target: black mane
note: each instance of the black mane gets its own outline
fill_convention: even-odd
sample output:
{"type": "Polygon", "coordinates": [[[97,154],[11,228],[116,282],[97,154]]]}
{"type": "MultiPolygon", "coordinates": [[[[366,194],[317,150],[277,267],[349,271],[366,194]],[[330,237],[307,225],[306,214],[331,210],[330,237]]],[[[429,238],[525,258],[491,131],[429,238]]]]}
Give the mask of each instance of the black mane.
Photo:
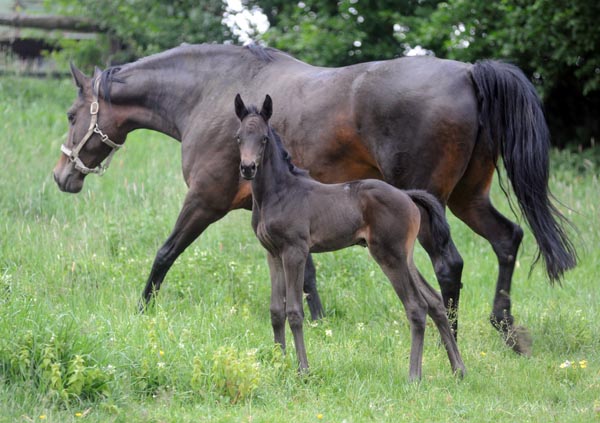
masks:
{"type": "Polygon", "coordinates": [[[112,66],[103,71],[100,76],[100,80],[97,95],[101,92],[103,93],[103,96],[106,102],[110,104],[110,89],[113,82],[122,83],[125,82],[114,75],[121,70],[121,66],[112,66]]]}
{"type": "Polygon", "coordinates": [[[262,46],[254,43],[251,43],[244,47],[244,48],[249,50],[251,53],[262,61],[268,63],[273,62],[275,59],[274,53],[279,51],[275,49],[267,47],[262,46]]]}
{"type": "Polygon", "coordinates": [[[285,148],[282,141],[280,136],[269,123],[269,127],[273,136],[274,144],[279,151],[283,159],[287,165],[289,170],[293,175],[302,176],[309,176],[309,172],[306,170],[298,167],[294,165],[292,161],[292,157],[289,153],[285,148]]]}

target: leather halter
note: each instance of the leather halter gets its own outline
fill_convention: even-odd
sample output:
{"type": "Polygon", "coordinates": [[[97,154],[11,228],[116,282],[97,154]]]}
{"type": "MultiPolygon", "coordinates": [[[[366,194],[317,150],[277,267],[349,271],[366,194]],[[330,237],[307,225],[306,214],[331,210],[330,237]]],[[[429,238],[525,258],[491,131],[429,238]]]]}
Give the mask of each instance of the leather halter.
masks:
{"type": "Polygon", "coordinates": [[[86,133],[74,149],[71,149],[64,144],[61,145],[61,150],[69,159],[74,165],[75,169],[85,174],[94,173],[101,176],[108,168],[114,153],[123,146],[114,142],[99,128],[97,121],[98,119],[99,104],[98,99],[98,91],[99,77],[94,81],[93,92],[93,100],[90,106],[90,111],[91,119],[89,127],[86,133]],[[105,161],[94,168],[87,167],[79,157],[79,154],[88,140],[91,138],[94,133],[99,135],[102,142],[112,148],[105,161]]]}

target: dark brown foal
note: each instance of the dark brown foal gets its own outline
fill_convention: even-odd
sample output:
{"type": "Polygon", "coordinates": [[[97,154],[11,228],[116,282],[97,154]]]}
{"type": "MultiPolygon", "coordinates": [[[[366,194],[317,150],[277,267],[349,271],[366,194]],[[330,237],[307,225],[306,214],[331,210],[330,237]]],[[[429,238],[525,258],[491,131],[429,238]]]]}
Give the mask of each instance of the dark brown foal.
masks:
{"type": "Polygon", "coordinates": [[[440,243],[449,243],[449,229],[441,206],[434,197],[423,191],[402,191],[378,180],[365,180],[339,184],[322,184],[309,177],[307,172],[294,167],[279,137],[269,124],[272,111],[272,99],[267,95],[260,113],[254,106],[247,109],[238,93],[235,100],[235,111],[242,124],[237,134],[241,157],[240,172],[242,177],[251,181],[253,198],[252,224],[258,239],[267,251],[272,287],[270,310],[275,342],[285,348],[285,322],[287,317],[292,332],[301,371],[308,369],[308,364],[303,334],[302,290],[305,264],[310,252],[333,251],[357,244],[366,245],[375,260],[389,279],[405,308],[411,329],[410,379],[420,379],[426,317],[428,313],[437,326],[454,372],[463,375],[465,368],[447,318],[442,297],[420,275],[413,262],[413,248],[419,232],[421,217],[419,207],[425,209],[430,219],[432,235],[440,243]]]}

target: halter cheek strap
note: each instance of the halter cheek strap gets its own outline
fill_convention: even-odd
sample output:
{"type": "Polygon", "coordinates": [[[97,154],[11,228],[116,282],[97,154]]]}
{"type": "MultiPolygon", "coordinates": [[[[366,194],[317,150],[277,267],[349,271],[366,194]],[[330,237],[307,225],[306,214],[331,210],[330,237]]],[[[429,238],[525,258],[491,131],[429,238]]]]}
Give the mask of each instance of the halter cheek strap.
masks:
{"type": "Polygon", "coordinates": [[[94,173],[101,176],[108,168],[114,153],[123,146],[114,142],[99,128],[97,123],[99,107],[97,91],[98,87],[99,79],[95,80],[93,92],[93,100],[90,106],[91,121],[88,130],[84,136],[74,149],[71,149],[64,144],[61,145],[61,150],[69,159],[77,170],[85,174],[94,173]],[[105,161],[94,168],[87,167],[79,157],[80,152],[86,143],[94,133],[99,135],[102,142],[112,148],[105,161]]]}

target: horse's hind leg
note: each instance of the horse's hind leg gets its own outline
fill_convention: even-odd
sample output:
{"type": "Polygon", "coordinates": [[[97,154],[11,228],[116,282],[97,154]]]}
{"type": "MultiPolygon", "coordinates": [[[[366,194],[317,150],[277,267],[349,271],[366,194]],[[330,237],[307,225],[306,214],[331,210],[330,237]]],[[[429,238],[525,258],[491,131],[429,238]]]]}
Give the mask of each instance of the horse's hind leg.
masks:
{"type": "Polygon", "coordinates": [[[526,355],[530,354],[531,341],[527,329],[514,327],[514,318],[511,313],[511,302],[510,293],[512,280],[518,249],[522,240],[523,232],[521,228],[498,212],[492,205],[487,194],[482,193],[466,202],[463,197],[457,198],[451,197],[448,204],[453,213],[477,233],[489,241],[498,259],[499,269],[492,312],[490,319],[495,328],[501,332],[507,345],[517,352],[526,355]]]}
{"type": "Polygon", "coordinates": [[[412,277],[420,282],[421,291],[428,305],[428,313],[436,325],[440,334],[443,343],[447,352],[448,356],[453,372],[463,378],[466,371],[454,336],[452,332],[441,296],[434,288],[429,285],[415,267],[411,272],[412,277]]]}
{"type": "Polygon", "coordinates": [[[316,320],[321,319],[324,315],[323,309],[316,285],[316,271],[311,253],[309,254],[306,263],[304,274],[304,283],[303,290],[306,295],[306,299],[311,315],[311,320],[316,320]]]}

